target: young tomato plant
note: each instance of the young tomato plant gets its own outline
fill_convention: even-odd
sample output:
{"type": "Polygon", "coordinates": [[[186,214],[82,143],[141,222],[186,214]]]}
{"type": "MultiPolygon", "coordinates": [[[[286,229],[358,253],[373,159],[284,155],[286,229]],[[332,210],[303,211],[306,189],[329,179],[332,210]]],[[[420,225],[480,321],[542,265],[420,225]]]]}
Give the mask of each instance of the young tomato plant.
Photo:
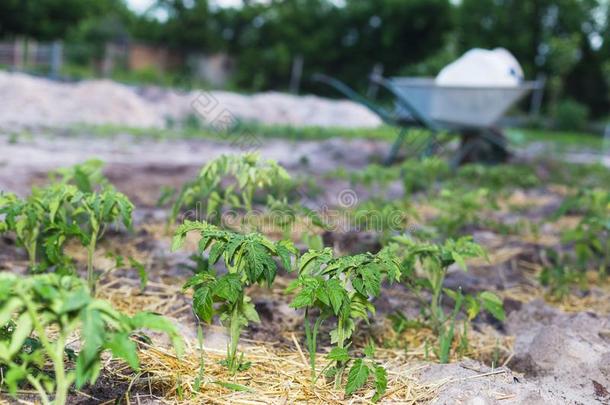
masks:
{"type": "Polygon", "coordinates": [[[89,288],[93,291],[95,286],[96,280],[94,272],[93,261],[95,251],[97,243],[102,236],[109,225],[118,222],[122,223],[126,228],[130,229],[132,225],[132,214],[134,206],[124,194],[110,189],[97,193],[80,193],[77,198],[73,198],[71,215],[72,225],[71,229],[78,237],[81,243],[87,250],[87,277],[89,288]]]}
{"type": "Polygon", "coordinates": [[[73,185],[77,187],[80,192],[89,193],[96,191],[100,191],[107,188],[113,188],[110,182],[103,174],[104,161],[96,159],[91,159],[81,163],[68,167],[58,169],[50,173],[49,177],[52,182],[56,183],[73,185]]]}
{"type": "MultiPolygon", "coordinates": [[[[282,167],[272,160],[262,161],[257,153],[248,153],[241,155],[224,155],[210,162],[203,167],[198,177],[192,181],[185,184],[173,202],[169,223],[175,223],[182,209],[195,209],[205,215],[207,221],[219,225],[223,209],[244,209],[248,212],[252,210],[253,199],[256,191],[272,189],[279,190],[290,184],[290,176],[282,167]]],[[[171,192],[167,197],[171,199],[171,192]]]]}
{"type": "Polygon", "coordinates": [[[278,258],[286,270],[292,267],[292,258],[297,252],[292,243],[287,241],[273,242],[256,233],[243,235],[220,229],[216,226],[200,222],[185,221],[176,231],[172,246],[173,251],[179,249],[183,244],[188,233],[194,231],[200,233],[199,253],[208,252],[210,265],[214,265],[222,258],[229,273],[217,275],[211,267],[207,271],[198,273],[186,282],[184,289],[193,288],[193,308],[199,319],[207,323],[212,323],[214,315],[219,315],[221,323],[227,327],[230,338],[227,348],[226,366],[233,374],[247,366],[237,356],[238,342],[242,330],[250,322],[259,322],[259,318],[254,306],[244,290],[248,285],[265,283],[271,287],[277,272],[277,265],[274,258],[278,258]]]}
{"type": "Polygon", "coordinates": [[[428,157],[423,159],[411,159],[404,162],[401,167],[401,171],[403,182],[405,197],[410,198],[413,193],[426,190],[433,186],[436,181],[444,179],[450,172],[449,164],[445,160],[435,157],[428,157]]]}
{"type": "Polygon", "coordinates": [[[458,189],[442,189],[438,199],[432,199],[432,205],[436,207],[439,211],[438,216],[432,220],[432,224],[437,230],[439,234],[445,237],[458,237],[467,225],[485,225],[481,215],[488,206],[494,208],[496,203],[487,189],[479,189],[466,191],[458,189]]]}
{"type": "Polygon", "coordinates": [[[23,278],[9,273],[0,273],[0,331],[0,363],[6,371],[4,380],[13,395],[21,383],[25,382],[35,389],[43,404],[51,404],[51,394],[55,405],[62,405],[66,403],[69,390],[74,383],[77,390],[86,384],[95,382],[101,371],[101,354],[109,350],[114,356],[124,359],[134,370],[139,368],[136,344],[132,337],[136,331],[143,328],[165,332],[171,339],[179,355],[182,348],[182,342],[174,325],[163,317],[148,313],[139,313],[131,318],[113,309],[107,302],[94,299],[85,284],[78,278],[53,274],[36,275],[23,278]],[[78,335],[77,354],[68,345],[74,337],[78,335]],[[75,357],[75,368],[68,367],[67,360],[75,357]],[[47,370],[47,364],[52,364],[52,370],[47,370]],[[49,334],[49,330],[55,330],[54,334],[49,334]]]}
{"type": "Polygon", "coordinates": [[[395,244],[389,248],[402,256],[402,280],[417,292],[424,290],[428,291],[431,297],[427,302],[420,298],[424,316],[432,329],[438,335],[440,347],[438,351],[440,362],[447,362],[450,347],[454,337],[454,327],[457,318],[463,307],[466,311],[468,321],[474,319],[482,308],[499,320],[503,320],[505,316],[501,300],[495,294],[485,291],[479,293],[475,296],[469,295],[464,296],[460,290],[455,291],[442,287],[450,265],[456,263],[462,270],[467,271],[465,259],[475,257],[484,257],[486,254],[482,247],[466,237],[454,241],[450,239],[441,244],[419,242],[407,236],[401,236],[394,239],[395,244]],[[447,314],[443,308],[443,301],[446,296],[454,301],[454,309],[447,314]],[[423,271],[423,277],[417,274],[416,269],[423,271]]]}
{"type": "Polygon", "coordinates": [[[0,223],[0,232],[14,232],[18,245],[23,247],[27,252],[29,261],[29,270],[33,272],[46,270],[50,267],[59,265],[64,269],[70,267],[70,259],[63,254],[63,245],[69,232],[66,222],[69,210],[66,208],[78,193],[76,187],[63,185],[55,185],[42,189],[35,189],[29,197],[21,199],[12,194],[4,194],[0,196],[0,216],[4,217],[0,223]]]}
{"type": "MultiPolygon", "coordinates": [[[[289,287],[288,292],[297,292],[291,304],[292,308],[303,308],[305,312],[305,331],[310,360],[312,383],[317,380],[315,364],[318,332],[322,322],[331,317],[336,318],[336,327],[330,331],[331,342],[334,346],[328,357],[334,362],[328,364],[333,366],[328,370],[327,375],[334,375],[336,389],[341,385],[344,371],[350,360],[348,349],[351,344],[351,338],[355,330],[358,319],[368,322],[369,314],[375,314],[375,308],[369,298],[379,296],[382,279],[386,278],[391,281],[400,280],[400,271],[399,262],[385,250],[375,255],[369,253],[335,258],[331,249],[327,248],[320,251],[309,251],[299,259],[299,277],[289,287]]],[[[356,362],[353,366],[358,366],[361,362],[356,362]]]]}
{"type": "Polygon", "coordinates": [[[573,212],[583,215],[576,227],[565,232],[563,236],[564,241],[573,244],[580,269],[586,270],[589,265],[593,264],[597,266],[600,275],[606,276],[610,268],[610,192],[600,189],[587,189],[579,192],[576,196],[566,199],[556,215],[561,215],[567,212],[573,212]]]}
{"type": "Polygon", "coordinates": [[[297,225],[301,225],[301,231],[300,238],[307,244],[312,240],[319,238],[320,230],[327,230],[328,226],[317,212],[302,205],[297,203],[289,203],[287,198],[276,199],[272,195],[268,195],[266,206],[269,208],[268,219],[274,231],[277,227],[281,230],[283,239],[291,239],[294,230],[299,229],[297,225]]]}

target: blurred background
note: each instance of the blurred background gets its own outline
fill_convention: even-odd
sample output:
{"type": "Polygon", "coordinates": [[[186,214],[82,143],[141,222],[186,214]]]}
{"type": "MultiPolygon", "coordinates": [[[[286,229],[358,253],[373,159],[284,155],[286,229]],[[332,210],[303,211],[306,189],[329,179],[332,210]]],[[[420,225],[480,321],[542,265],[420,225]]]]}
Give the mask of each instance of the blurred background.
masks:
{"type": "Polygon", "coordinates": [[[268,0],[3,0],[0,4],[0,69],[20,71],[65,81],[93,78],[108,78],[128,84],[169,86],[184,89],[224,89],[245,93],[275,90],[298,94],[309,93],[335,97],[338,93],[309,79],[313,73],[324,73],[340,79],[373,99],[387,97],[370,83],[368,77],[372,72],[388,76],[434,76],[443,67],[471,48],[505,47],[522,65],[526,79],[543,81],[545,85],[540,105],[532,106],[531,99],[524,100],[514,112],[525,119],[520,124],[528,127],[578,131],[603,134],[610,112],[610,32],[608,0],[268,0]]]}

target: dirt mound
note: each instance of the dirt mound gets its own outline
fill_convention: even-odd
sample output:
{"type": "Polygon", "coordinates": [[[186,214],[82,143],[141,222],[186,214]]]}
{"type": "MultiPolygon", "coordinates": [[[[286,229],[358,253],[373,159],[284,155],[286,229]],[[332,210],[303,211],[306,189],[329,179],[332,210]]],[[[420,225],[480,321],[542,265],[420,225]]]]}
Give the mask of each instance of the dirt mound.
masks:
{"type": "Polygon", "coordinates": [[[312,96],[302,97],[279,93],[263,93],[250,96],[221,91],[188,93],[152,87],[139,89],[107,80],[94,80],[75,83],[63,83],[21,74],[0,71],[0,92],[3,96],[3,104],[0,110],[0,128],[13,129],[27,127],[64,127],[76,124],[107,124],[145,128],[162,128],[170,122],[180,122],[192,115],[197,116],[206,124],[214,125],[218,122],[231,122],[235,120],[254,121],[266,124],[279,124],[299,126],[350,127],[375,127],[381,123],[378,117],[363,107],[348,101],[334,101],[312,96]]]}
{"type": "Polygon", "coordinates": [[[431,403],[441,405],[456,405],[460,404],[477,405],[490,405],[503,403],[535,405],[554,404],[562,403],[561,397],[557,395],[555,391],[542,389],[536,382],[515,375],[507,368],[492,369],[475,361],[464,361],[459,363],[445,364],[429,364],[422,370],[419,382],[425,384],[441,383],[437,395],[431,403]]]}
{"type": "Polygon", "coordinates": [[[516,336],[513,360],[510,364],[511,368],[525,373],[529,377],[559,393],[569,402],[578,403],[589,403],[610,401],[610,395],[607,390],[610,389],[610,317],[586,312],[567,314],[549,306],[542,301],[538,300],[527,304],[520,310],[511,313],[506,322],[508,332],[516,336]]]}

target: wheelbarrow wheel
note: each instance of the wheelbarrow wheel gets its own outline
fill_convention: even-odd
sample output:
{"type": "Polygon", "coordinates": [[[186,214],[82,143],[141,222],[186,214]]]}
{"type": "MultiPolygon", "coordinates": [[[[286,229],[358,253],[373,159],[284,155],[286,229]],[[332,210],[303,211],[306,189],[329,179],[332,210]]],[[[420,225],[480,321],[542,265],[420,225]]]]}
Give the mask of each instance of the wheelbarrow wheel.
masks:
{"type": "Polygon", "coordinates": [[[473,163],[496,164],[506,162],[510,156],[507,146],[506,139],[501,131],[496,129],[490,129],[484,134],[479,132],[475,133],[466,133],[462,134],[460,147],[458,151],[458,160],[456,164],[473,163]]]}

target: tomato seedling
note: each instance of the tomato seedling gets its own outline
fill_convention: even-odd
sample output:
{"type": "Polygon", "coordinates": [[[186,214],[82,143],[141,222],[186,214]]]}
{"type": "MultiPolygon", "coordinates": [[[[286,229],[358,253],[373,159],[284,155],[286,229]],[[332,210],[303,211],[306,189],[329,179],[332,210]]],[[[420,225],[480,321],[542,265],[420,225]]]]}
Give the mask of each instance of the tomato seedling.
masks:
{"type": "Polygon", "coordinates": [[[260,322],[257,312],[249,297],[245,293],[245,289],[248,285],[265,283],[271,287],[278,270],[274,258],[279,259],[285,269],[291,269],[293,257],[297,252],[292,243],[287,241],[272,242],[257,233],[243,235],[224,230],[207,223],[187,221],[176,230],[172,245],[173,250],[179,249],[183,244],[187,234],[194,231],[200,233],[199,250],[200,255],[207,251],[210,265],[214,265],[222,258],[229,273],[218,275],[211,267],[207,271],[198,273],[187,281],[183,289],[193,289],[193,308],[199,319],[209,324],[215,315],[219,316],[221,323],[227,327],[230,338],[227,348],[226,366],[233,374],[247,366],[237,356],[238,343],[242,329],[252,322],[260,322]]]}
{"type": "Polygon", "coordinates": [[[139,366],[136,343],[132,338],[139,329],[148,329],[163,332],[169,336],[178,354],[182,351],[182,341],[175,326],[164,317],[142,312],[130,317],[115,310],[107,302],[93,298],[85,284],[77,277],[48,274],[21,277],[8,273],[0,273],[0,362],[6,368],[5,381],[11,394],[15,394],[20,382],[27,381],[36,391],[44,405],[52,403],[49,394],[53,394],[53,404],[60,405],[66,404],[69,389],[74,383],[77,389],[88,383],[93,384],[100,374],[102,353],[108,351],[127,362],[130,367],[137,370],[139,366]],[[67,346],[77,335],[78,354],[67,346]],[[69,368],[66,364],[66,358],[75,357],[75,368],[69,368]],[[52,372],[46,372],[46,362],[52,363],[52,372]],[[49,329],[56,331],[52,339],[49,334],[49,329]]]}
{"type": "Polygon", "coordinates": [[[425,317],[433,331],[438,335],[440,344],[439,355],[441,362],[447,362],[450,347],[454,337],[454,327],[456,319],[461,310],[465,308],[468,320],[474,319],[483,308],[497,319],[503,320],[505,315],[501,299],[491,292],[485,291],[479,293],[475,296],[469,295],[464,296],[460,290],[454,291],[443,286],[449,267],[455,263],[463,270],[467,272],[466,259],[476,257],[485,257],[486,254],[482,247],[466,237],[455,240],[450,239],[441,244],[421,242],[407,236],[400,236],[393,239],[395,243],[389,248],[403,258],[401,271],[403,281],[413,290],[417,292],[423,289],[429,291],[431,298],[426,302],[420,295],[420,303],[425,317]],[[445,297],[451,298],[454,303],[454,309],[446,314],[442,304],[445,297]],[[418,275],[415,269],[423,270],[423,277],[418,275]]]}
{"type": "MultiPolygon", "coordinates": [[[[220,224],[222,213],[227,209],[252,211],[254,196],[257,190],[281,189],[290,184],[290,177],[283,167],[271,160],[262,161],[258,153],[247,153],[242,155],[223,155],[205,165],[196,179],[185,184],[173,202],[169,222],[171,224],[175,223],[182,209],[196,209],[198,213],[204,214],[207,222],[220,224]]],[[[167,195],[165,199],[171,199],[171,192],[167,195]]]]}
{"type": "Polygon", "coordinates": [[[351,338],[356,327],[356,321],[360,319],[368,322],[370,314],[375,314],[375,308],[369,298],[380,295],[382,279],[386,278],[391,281],[400,280],[400,270],[399,263],[386,249],[375,255],[369,253],[335,258],[330,247],[319,251],[308,251],[299,260],[299,277],[288,287],[288,292],[297,292],[290,305],[294,308],[303,308],[305,312],[304,322],[307,345],[309,351],[312,383],[317,380],[316,369],[317,340],[319,328],[326,319],[334,316],[337,321],[336,327],[330,332],[331,342],[334,346],[330,356],[334,363],[327,373],[334,375],[336,389],[340,386],[345,368],[350,360],[347,350],[351,344],[351,338]],[[317,312],[315,320],[310,317],[317,312]]]}

